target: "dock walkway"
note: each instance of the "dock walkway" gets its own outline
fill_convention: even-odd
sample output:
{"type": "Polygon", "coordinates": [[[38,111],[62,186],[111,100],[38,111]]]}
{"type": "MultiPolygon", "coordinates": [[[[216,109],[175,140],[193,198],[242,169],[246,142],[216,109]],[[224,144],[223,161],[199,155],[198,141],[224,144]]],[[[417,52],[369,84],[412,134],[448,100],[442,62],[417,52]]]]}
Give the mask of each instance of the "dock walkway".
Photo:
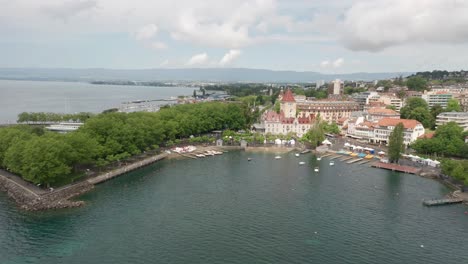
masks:
{"type": "Polygon", "coordinates": [[[444,199],[436,199],[424,200],[423,203],[424,205],[429,206],[445,205],[450,204],[459,203],[463,202],[463,199],[461,198],[448,198],[444,199]]]}
{"type": "Polygon", "coordinates": [[[363,160],[362,158],[359,158],[351,160],[345,163],[350,164],[363,160]]]}
{"type": "Polygon", "coordinates": [[[386,163],[378,162],[374,164],[373,163],[372,167],[385,169],[395,171],[412,174],[417,174],[422,170],[419,168],[417,168],[409,166],[404,166],[396,164],[386,163]]]}

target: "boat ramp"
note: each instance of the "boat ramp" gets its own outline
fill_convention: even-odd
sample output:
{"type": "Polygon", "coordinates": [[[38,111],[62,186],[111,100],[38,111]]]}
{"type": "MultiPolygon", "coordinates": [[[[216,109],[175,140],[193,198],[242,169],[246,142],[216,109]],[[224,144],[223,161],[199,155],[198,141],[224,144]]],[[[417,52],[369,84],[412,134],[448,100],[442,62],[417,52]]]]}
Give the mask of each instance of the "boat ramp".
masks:
{"type": "Polygon", "coordinates": [[[357,162],[363,160],[363,158],[356,158],[358,159],[353,159],[346,162],[348,164],[356,163],[357,162]]]}

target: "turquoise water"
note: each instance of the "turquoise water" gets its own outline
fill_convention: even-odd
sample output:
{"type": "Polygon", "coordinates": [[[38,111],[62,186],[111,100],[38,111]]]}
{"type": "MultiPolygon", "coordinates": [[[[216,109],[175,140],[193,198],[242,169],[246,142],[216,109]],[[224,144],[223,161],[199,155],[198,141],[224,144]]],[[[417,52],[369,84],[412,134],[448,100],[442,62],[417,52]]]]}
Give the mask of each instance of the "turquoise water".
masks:
{"type": "Polygon", "coordinates": [[[292,154],[282,154],[282,160],[274,160],[274,154],[259,153],[231,152],[223,155],[197,160],[166,160],[100,185],[94,190],[82,197],[88,203],[85,207],[54,212],[32,213],[19,211],[4,194],[0,194],[0,264],[25,263],[396,263],[455,263],[468,263],[468,218],[466,205],[455,205],[429,208],[422,205],[421,199],[443,196],[448,190],[437,182],[416,176],[369,168],[364,165],[349,165],[337,160],[334,166],[329,166],[327,157],[318,162],[309,154],[297,158],[292,154]],[[313,172],[313,168],[320,164],[320,173],[313,172]],[[298,161],[306,161],[307,165],[299,166],[298,161]],[[247,157],[254,159],[248,163],[247,157]]]}
{"type": "Polygon", "coordinates": [[[92,112],[97,113],[107,109],[118,107],[123,102],[137,100],[160,99],[166,99],[172,96],[176,97],[179,95],[192,95],[194,88],[180,87],[160,87],[138,86],[104,85],[93,85],[88,83],[72,82],[28,81],[20,81],[0,80],[0,104],[2,111],[0,111],[0,124],[16,122],[18,114],[22,112],[56,112],[61,113],[92,112]]]}

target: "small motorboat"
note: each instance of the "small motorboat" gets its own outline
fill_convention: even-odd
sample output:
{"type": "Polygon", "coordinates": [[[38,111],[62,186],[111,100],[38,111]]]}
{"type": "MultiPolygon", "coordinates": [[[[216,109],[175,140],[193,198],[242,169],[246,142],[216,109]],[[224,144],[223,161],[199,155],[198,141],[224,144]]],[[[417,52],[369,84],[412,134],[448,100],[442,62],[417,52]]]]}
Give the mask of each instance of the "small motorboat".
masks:
{"type": "Polygon", "coordinates": [[[319,172],[319,167],[315,167],[314,170],[315,172],[319,172]]]}
{"type": "Polygon", "coordinates": [[[319,162],[322,158],[321,157],[317,157],[317,159],[319,162]]]}
{"type": "Polygon", "coordinates": [[[252,159],[250,157],[246,160],[251,161],[252,159]]]}
{"type": "Polygon", "coordinates": [[[281,159],[281,156],[275,156],[275,159],[281,159]]]}
{"type": "Polygon", "coordinates": [[[298,153],[296,153],[295,156],[298,157],[301,155],[298,153]]]}
{"type": "Polygon", "coordinates": [[[329,164],[331,165],[329,166],[334,166],[334,161],[332,159],[329,164]]]}
{"type": "Polygon", "coordinates": [[[298,165],[304,165],[306,163],[302,161],[298,163],[300,164],[298,165]]]}

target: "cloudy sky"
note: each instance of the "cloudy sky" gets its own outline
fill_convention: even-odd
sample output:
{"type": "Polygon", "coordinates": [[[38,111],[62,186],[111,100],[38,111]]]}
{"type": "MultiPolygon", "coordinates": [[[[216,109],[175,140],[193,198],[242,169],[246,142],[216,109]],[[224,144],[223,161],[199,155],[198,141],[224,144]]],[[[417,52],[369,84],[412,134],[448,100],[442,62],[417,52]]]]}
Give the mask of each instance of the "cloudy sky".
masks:
{"type": "Polygon", "coordinates": [[[468,69],[468,0],[169,0],[0,0],[0,67],[126,68],[239,67],[281,70],[315,71],[327,73],[415,71],[439,69],[455,70],[468,69]]]}

